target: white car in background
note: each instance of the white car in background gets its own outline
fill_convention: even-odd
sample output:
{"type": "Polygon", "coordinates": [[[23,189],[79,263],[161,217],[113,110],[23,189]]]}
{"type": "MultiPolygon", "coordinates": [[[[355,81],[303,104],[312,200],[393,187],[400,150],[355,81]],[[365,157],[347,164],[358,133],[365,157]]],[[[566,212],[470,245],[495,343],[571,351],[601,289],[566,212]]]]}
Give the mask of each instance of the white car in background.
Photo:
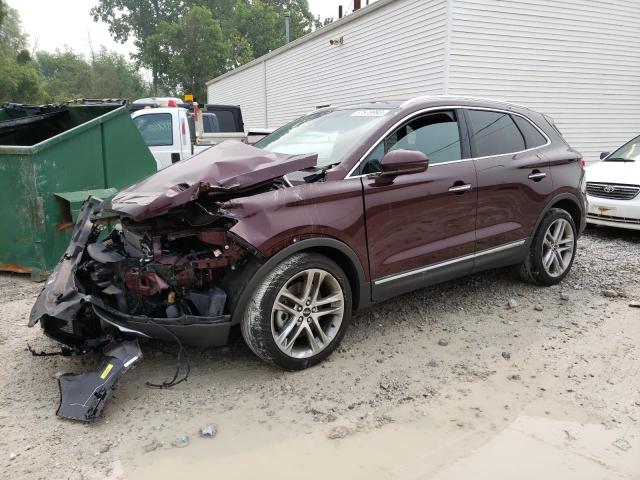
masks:
{"type": "Polygon", "coordinates": [[[587,223],[630,229],[640,230],[640,136],[633,139],[613,153],[603,153],[600,158],[604,160],[586,168],[587,192],[589,205],[587,217],[587,223]]]}

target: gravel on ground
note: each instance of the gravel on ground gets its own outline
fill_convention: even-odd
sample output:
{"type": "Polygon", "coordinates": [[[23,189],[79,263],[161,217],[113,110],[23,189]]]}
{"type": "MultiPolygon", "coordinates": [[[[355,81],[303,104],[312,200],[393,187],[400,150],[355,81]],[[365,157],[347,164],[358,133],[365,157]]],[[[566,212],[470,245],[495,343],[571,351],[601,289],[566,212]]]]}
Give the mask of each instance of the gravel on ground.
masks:
{"type": "Polygon", "coordinates": [[[99,355],[72,357],[32,357],[27,350],[28,343],[36,350],[55,350],[55,344],[37,329],[26,328],[29,311],[41,287],[18,275],[0,274],[0,437],[0,470],[6,478],[130,479],[191,478],[203,473],[222,478],[249,478],[257,472],[264,478],[298,478],[302,470],[307,478],[542,478],[640,478],[640,310],[629,305],[640,300],[640,232],[590,227],[580,241],[576,260],[570,275],[558,286],[543,289],[520,282],[509,269],[490,271],[407,294],[356,314],[341,347],[324,363],[299,373],[284,372],[258,361],[235,333],[229,345],[218,349],[187,348],[192,367],[189,381],[169,390],[154,390],[145,386],[146,380],[157,383],[173,375],[177,352],[174,344],[154,341],[141,342],[145,359],[122,379],[101,420],[88,424],[57,419],[58,393],[56,373],[88,371],[100,364],[99,355]]]}

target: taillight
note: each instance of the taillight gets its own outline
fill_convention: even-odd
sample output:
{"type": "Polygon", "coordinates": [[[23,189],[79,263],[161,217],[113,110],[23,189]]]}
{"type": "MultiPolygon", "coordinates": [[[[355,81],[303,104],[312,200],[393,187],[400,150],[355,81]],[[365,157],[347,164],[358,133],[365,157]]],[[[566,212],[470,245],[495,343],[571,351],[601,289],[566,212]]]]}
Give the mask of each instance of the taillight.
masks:
{"type": "Polygon", "coordinates": [[[584,159],[582,157],[580,160],[579,158],[579,163],[580,167],[584,170],[584,169],[586,165],[586,163],[584,159]]]}

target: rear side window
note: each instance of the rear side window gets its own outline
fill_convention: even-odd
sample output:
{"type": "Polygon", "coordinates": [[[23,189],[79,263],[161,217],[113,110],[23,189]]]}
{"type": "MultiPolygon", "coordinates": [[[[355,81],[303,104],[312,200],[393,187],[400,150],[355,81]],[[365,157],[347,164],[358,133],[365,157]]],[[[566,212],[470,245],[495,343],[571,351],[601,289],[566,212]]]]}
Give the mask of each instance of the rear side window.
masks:
{"type": "Polygon", "coordinates": [[[492,111],[476,110],[467,110],[471,132],[470,137],[475,157],[482,157],[513,153],[525,150],[526,148],[524,137],[508,113],[492,111]]]}
{"type": "Polygon", "coordinates": [[[515,122],[523,135],[524,136],[527,149],[540,147],[546,144],[547,140],[537,128],[528,120],[523,117],[516,115],[511,116],[515,122]]]}
{"type": "Polygon", "coordinates": [[[157,114],[151,114],[139,116],[133,119],[135,124],[148,146],[168,146],[173,144],[172,116],[168,113],[161,113],[157,114]]]}

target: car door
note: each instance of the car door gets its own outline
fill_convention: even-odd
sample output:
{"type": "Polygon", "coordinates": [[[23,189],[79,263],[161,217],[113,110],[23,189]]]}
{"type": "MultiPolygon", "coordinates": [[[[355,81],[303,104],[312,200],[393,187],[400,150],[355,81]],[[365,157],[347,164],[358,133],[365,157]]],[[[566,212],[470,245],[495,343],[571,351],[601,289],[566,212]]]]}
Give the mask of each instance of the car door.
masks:
{"type": "Polygon", "coordinates": [[[453,110],[442,110],[415,116],[408,120],[378,144],[361,165],[369,260],[374,300],[381,300],[416,288],[471,272],[475,243],[476,205],[476,175],[473,161],[467,160],[469,151],[463,124],[458,121],[458,113],[453,110]],[[388,186],[376,182],[376,176],[380,169],[380,161],[384,154],[395,149],[418,150],[429,156],[429,166],[426,172],[398,177],[388,186]]]}
{"type": "Polygon", "coordinates": [[[553,190],[549,162],[536,148],[547,144],[549,140],[530,120],[520,115],[504,111],[477,109],[466,109],[465,113],[472,153],[476,167],[478,181],[477,238],[477,252],[476,267],[480,267],[483,261],[490,261],[493,254],[501,256],[504,264],[513,263],[522,254],[526,239],[533,235],[533,229],[553,190]]]}

